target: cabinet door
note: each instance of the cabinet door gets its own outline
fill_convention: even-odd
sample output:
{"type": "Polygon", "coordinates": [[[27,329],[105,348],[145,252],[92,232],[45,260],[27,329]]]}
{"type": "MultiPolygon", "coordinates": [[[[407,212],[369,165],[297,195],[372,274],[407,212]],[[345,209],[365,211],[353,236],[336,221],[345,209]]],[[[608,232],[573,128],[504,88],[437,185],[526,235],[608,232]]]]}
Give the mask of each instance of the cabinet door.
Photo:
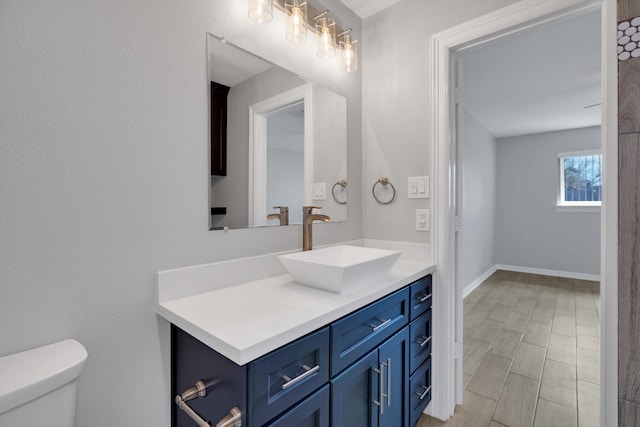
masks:
{"type": "Polygon", "coordinates": [[[379,375],[376,371],[378,367],[378,350],[376,349],[334,378],[331,382],[331,426],[336,427],[378,427],[378,407],[376,403],[379,389],[379,375]]]}
{"type": "Polygon", "coordinates": [[[268,427],[329,427],[329,403],[330,389],[328,384],[306,399],[295,406],[280,417],[266,426],[268,427]]]}
{"type": "Polygon", "coordinates": [[[409,423],[409,407],[408,403],[409,377],[409,327],[407,326],[379,347],[379,366],[382,395],[381,400],[379,423],[380,427],[407,427],[409,423]]]}

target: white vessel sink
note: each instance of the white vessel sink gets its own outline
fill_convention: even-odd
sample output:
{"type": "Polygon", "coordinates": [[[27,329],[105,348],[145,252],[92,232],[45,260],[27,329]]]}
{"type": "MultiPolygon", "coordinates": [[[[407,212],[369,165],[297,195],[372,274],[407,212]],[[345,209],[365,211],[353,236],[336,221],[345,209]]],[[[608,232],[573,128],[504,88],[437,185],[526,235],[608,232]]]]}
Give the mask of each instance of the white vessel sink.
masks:
{"type": "Polygon", "coordinates": [[[337,293],[341,293],[346,287],[360,285],[372,280],[377,276],[386,273],[400,256],[401,251],[378,249],[344,245],[283,255],[278,257],[297,283],[312,287],[337,293]]]}

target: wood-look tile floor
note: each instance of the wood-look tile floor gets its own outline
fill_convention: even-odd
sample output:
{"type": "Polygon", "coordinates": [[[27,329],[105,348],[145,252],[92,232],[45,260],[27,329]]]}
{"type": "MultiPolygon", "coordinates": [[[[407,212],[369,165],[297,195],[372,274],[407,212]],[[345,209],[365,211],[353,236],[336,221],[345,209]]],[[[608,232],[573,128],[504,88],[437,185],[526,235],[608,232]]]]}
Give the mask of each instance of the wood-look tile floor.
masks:
{"type": "Polygon", "coordinates": [[[595,282],[504,271],[499,270],[484,282],[464,300],[464,403],[456,408],[455,415],[446,422],[423,415],[416,427],[599,427],[599,343],[598,328],[599,284],[595,282]]]}

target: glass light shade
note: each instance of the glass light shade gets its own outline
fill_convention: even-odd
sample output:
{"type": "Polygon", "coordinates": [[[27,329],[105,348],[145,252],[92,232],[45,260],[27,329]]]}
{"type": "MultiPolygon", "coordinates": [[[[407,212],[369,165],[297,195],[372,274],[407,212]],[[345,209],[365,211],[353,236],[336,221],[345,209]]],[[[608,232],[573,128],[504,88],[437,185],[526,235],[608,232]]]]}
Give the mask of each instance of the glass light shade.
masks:
{"type": "Polygon", "coordinates": [[[285,10],[288,17],[288,27],[286,37],[291,43],[300,43],[305,41],[307,37],[307,3],[299,0],[286,0],[285,5],[285,10]]]}
{"type": "Polygon", "coordinates": [[[249,0],[248,15],[251,20],[258,23],[263,23],[271,21],[273,17],[273,0],[249,0]]]}
{"type": "Polygon", "coordinates": [[[352,36],[349,34],[345,34],[340,41],[339,45],[341,52],[341,61],[340,70],[348,72],[356,71],[358,67],[357,41],[352,40],[352,36]]]}
{"type": "Polygon", "coordinates": [[[318,43],[317,55],[322,58],[327,59],[335,56],[335,21],[328,17],[324,16],[316,20],[316,24],[315,24],[318,43]]]}

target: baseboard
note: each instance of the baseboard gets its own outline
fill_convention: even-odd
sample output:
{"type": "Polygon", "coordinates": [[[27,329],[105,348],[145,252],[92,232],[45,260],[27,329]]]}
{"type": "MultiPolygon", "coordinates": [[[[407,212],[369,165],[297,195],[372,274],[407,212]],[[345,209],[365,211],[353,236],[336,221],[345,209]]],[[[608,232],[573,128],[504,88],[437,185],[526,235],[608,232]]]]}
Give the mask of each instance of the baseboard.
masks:
{"type": "Polygon", "coordinates": [[[498,265],[494,265],[477,278],[463,289],[463,299],[465,298],[474,290],[479,286],[498,269],[498,265]]]}
{"type": "Polygon", "coordinates": [[[592,281],[600,281],[600,275],[589,274],[572,272],[552,270],[537,268],[517,266],[498,264],[496,264],[496,270],[502,270],[518,272],[551,276],[592,281]]]}

